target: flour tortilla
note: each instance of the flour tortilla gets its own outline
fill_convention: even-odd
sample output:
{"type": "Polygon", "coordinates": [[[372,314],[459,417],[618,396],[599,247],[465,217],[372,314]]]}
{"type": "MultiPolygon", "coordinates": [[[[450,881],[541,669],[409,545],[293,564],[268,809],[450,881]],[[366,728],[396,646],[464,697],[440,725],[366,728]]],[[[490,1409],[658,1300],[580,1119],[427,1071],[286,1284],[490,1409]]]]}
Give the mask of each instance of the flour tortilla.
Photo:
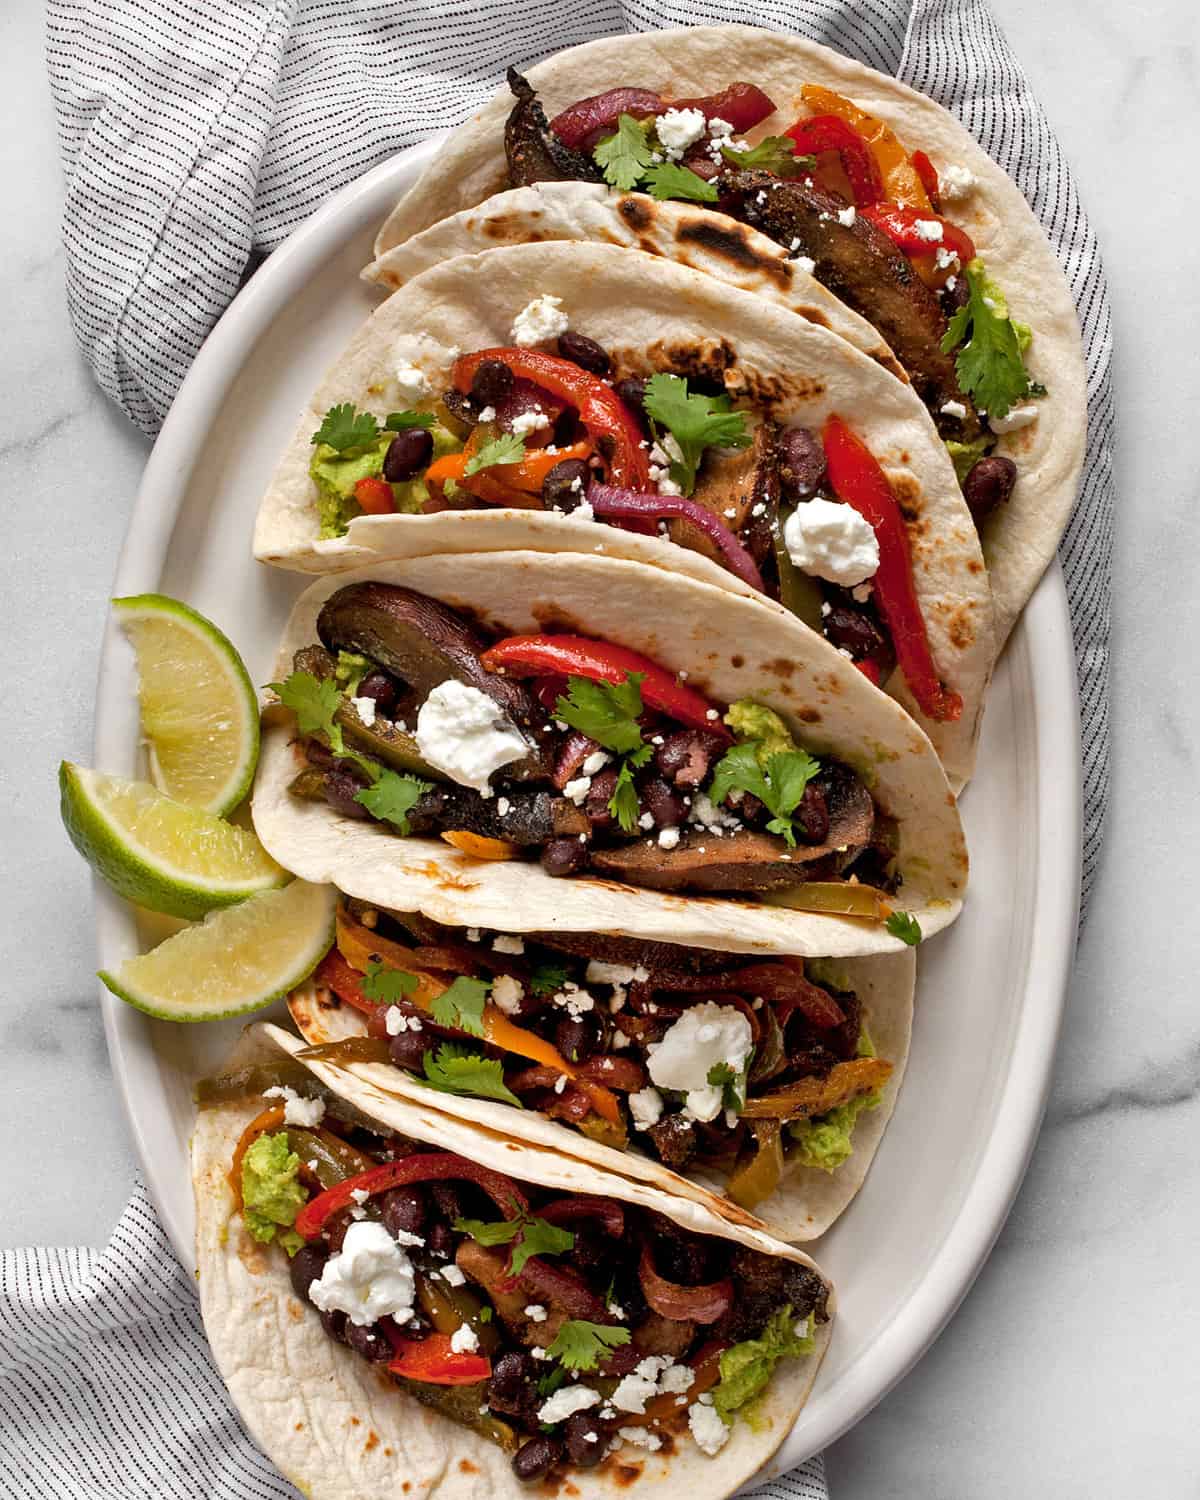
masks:
{"type": "MultiPolygon", "coordinates": [[[[938,674],[965,702],[957,723],[934,724],[920,717],[899,672],[888,685],[932,737],[956,791],[971,775],[984,695],[995,655],[990,590],[978,538],[943,444],[915,393],[842,338],[765,300],[659,257],[610,245],[558,243],[517,245],[448,261],[415,278],[378,308],[315,393],[261,503],[255,535],[255,555],[263,560],[317,572],[367,563],[372,557],[402,557],[447,552],[530,549],[626,557],[759,599],[763,598],[710,559],[656,536],[646,537],[575,516],[491,507],[462,512],[356,517],[344,538],[320,540],[316,488],[308,473],[312,435],[330,406],[348,401],[382,416],[407,402],[394,382],[398,364],[413,362],[439,391],[458,352],[507,344],[512,318],[539,294],[559,295],[574,327],[603,343],[624,373],[706,368],[724,377],[730,392],[783,424],[818,428],[835,409],[854,427],[886,469],[907,513],[915,585],[938,674]]],[[[762,600],[778,616],[792,618],[782,606],[762,600]]]]}
{"type": "MultiPolygon", "coordinates": [[[[777,711],[806,748],[848,761],[867,781],[879,806],[897,819],[903,908],[914,912],[928,938],[958,915],[967,876],[967,849],[953,794],[929,741],[896,703],[876,690],[839,652],[784,613],[730,591],[630,561],[573,554],[519,552],[445,555],[385,563],[324,578],[300,595],[286,628],[276,665],[277,678],[290,672],[295,651],[316,641],[316,620],[323,602],[341,587],[367,579],[403,585],[472,613],[498,635],[536,632],[551,623],[640,651],[723,705],[748,697],[777,711]]],[[[726,951],[824,957],[903,951],[904,946],[878,923],[790,910],[761,901],[657,892],[591,876],[554,878],[533,861],[476,861],[436,837],[399,837],[374,823],[344,818],[325,803],[298,800],[287,789],[302,764],[292,718],[281,711],[268,715],[251,809],[257,834],[270,853],[297,876],[397,911],[419,911],[442,923],[508,931],[616,932],[726,951]]]]}
{"type": "MultiPolygon", "coordinates": [[[[1075,503],[1086,438],[1086,378],[1073,299],[1057,258],[1019,189],[950,113],[919,92],[816,43],[748,26],[709,26],[608,37],[559,52],[525,72],[550,116],[582,97],[622,85],[649,87],[675,98],[708,96],[735,79],[756,83],[776,102],[777,112],[747,134],[752,141],[780,132],[809,110],[799,95],[803,84],[820,84],[842,93],[891,126],[909,148],[924,150],[940,173],[952,164],[966,167],[978,181],[974,192],[946,208],[968,233],[1005,294],[1013,316],[1031,326],[1035,335],[1026,361],[1033,377],[1047,387],[1037,423],[1000,439],[998,451],[1015,459],[1021,475],[1011,500],[984,523],[983,544],[995,596],[997,649],[1001,646],[1054,553],[1075,503]]],[[[502,129],[514,101],[506,87],[457,130],[385,222],[375,243],[376,258],[445,217],[473,207],[508,187],[502,129]]]]}
{"type": "MultiPolygon", "coordinates": [[[[853,1135],[853,1154],[832,1173],[790,1162],[776,1191],[752,1211],[775,1236],[786,1241],[807,1241],[825,1233],[861,1187],[895,1105],[904,1072],[911,1033],[916,963],[913,951],[905,953],[838,960],[839,987],[855,990],[864,1007],[864,1020],[878,1056],[892,1062],[893,1070],[877,1107],[860,1114],[853,1135]]],[[[634,1146],[624,1152],[596,1142],[533,1109],[519,1110],[500,1101],[443,1095],[436,1107],[483,1127],[589,1162],[605,1171],[648,1183],[726,1214],[737,1207],[722,1199],[724,1180],[716,1174],[676,1173],[634,1146]]],[[[293,1021],[308,1043],[315,1045],[367,1034],[366,1017],[311,981],[293,993],[288,1002],[293,1021]]],[[[419,1104],[428,1103],[429,1090],[405,1070],[381,1063],[354,1063],[347,1070],[364,1082],[419,1104]]]]}
{"type": "MultiPolygon", "coordinates": [[[[196,1260],[202,1313],[214,1360],[252,1437],[292,1483],[312,1500],[395,1500],[404,1481],[405,1500],[518,1500],[530,1492],[512,1473],[510,1460],[496,1445],[427,1408],[378,1376],[366,1362],[326,1336],[315,1314],[293,1295],[282,1251],[251,1240],[235,1211],[227,1174],[236,1141],[258,1106],[251,1100],[200,1112],[191,1150],[197,1225],[196,1260]]],[[[337,1069],[309,1063],[314,1074],[356,1107],[412,1139],[439,1146],[522,1180],[571,1193],[599,1193],[662,1212],[688,1230],[716,1235],[810,1267],[815,1265],[803,1252],[775,1242],[756,1227],[732,1225],[695,1204],[473,1127],[374,1090],[337,1069]]],[[[734,1424],[728,1444],[713,1458],[706,1458],[685,1434],[671,1455],[626,1447],[599,1468],[571,1473],[572,1493],[580,1500],[605,1500],[631,1491],[666,1498],[683,1490],[697,1500],[721,1500],[754,1475],[784,1441],[804,1405],[829,1342],[832,1321],[815,1328],[816,1351],[808,1359],[783,1361],[762,1400],[754,1428],[741,1419],[734,1424]]],[[[252,1027],[230,1061],[231,1069],[297,1050],[304,1044],[274,1026],[252,1027]]]]}

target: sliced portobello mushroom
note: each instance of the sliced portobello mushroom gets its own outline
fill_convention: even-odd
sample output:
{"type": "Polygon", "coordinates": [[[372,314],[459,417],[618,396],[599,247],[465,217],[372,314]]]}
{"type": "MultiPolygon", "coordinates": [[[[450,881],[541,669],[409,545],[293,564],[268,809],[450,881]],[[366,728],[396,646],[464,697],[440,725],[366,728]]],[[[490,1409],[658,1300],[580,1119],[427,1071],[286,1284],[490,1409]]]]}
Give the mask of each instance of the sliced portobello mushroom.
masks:
{"type": "Polygon", "coordinates": [[[320,639],[328,651],[351,650],[366,656],[410,687],[421,700],[440,683],[452,678],[476,688],[492,698],[504,715],[524,735],[530,753],[503,768],[506,780],[540,779],[550,774],[546,756],[534,737],[534,730],[544,725],[545,717],[535,699],[521,682],[487,672],[479,658],[489,643],[483,633],[440,602],[403,587],[372,582],[351,584],[332,595],[323,606],[316,625],[320,639]]]}
{"type": "MultiPolygon", "coordinates": [[[[764,499],[764,490],[769,483],[768,472],[776,462],[771,424],[763,422],[755,428],[753,444],[742,450],[709,449],[706,454],[691,499],[715,515],[735,534],[740,534],[750,521],[755,504],[764,499]]],[[[674,519],[667,524],[670,540],[722,563],[721,555],[707,535],[687,519],[674,519]]]]}
{"type": "Polygon", "coordinates": [[[591,158],[564,145],[550,130],[546,115],[533,88],[523,76],[510,66],[507,73],[507,81],[516,101],[505,124],[504,141],[510,187],[514,188],[544,181],[570,180],[601,181],[603,176],[591,158]]]}
{"type": "Polygon", "coordinates": [[[540,847],[553,838],[587,834],[590,827],[585,813],[568,799],[544,791],[508,792],[508,808],[502,817],[497,810],[498,798],[485,799],[472,789],[443,783],[422,795],[408,814],[409,829],[415,834],[436,834],[446,831],[464,831],[526,847],[540,847]]]}

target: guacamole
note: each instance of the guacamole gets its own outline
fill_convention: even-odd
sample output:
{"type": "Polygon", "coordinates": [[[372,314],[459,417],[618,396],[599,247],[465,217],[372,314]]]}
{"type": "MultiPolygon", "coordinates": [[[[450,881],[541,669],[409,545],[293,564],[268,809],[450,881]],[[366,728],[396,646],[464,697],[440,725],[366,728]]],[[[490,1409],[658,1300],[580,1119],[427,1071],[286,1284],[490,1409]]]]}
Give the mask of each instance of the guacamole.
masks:
{"type": "MultiPolygon", "coordinates": [[[[860,1114],[878,1107],[883,1094],[877,1089],[856,1097],[818,1117],[792,1122],[787,1131],[795,1144],[788,1158],[810,1168],[832,1172],[851,1156],[853,1151],[852,1135],[860,1114]]],[[[859,1056],[874,1057],[876,1052],[864,1024],[860,1030],[857,1052],[859,1056]]]]}
{"type": "Polygon", "coordinates": [[[252,1237],[264,1243],[278,1241],[291,1256],[304,1244],[303,1239],[292,1227],[298,1212],[308,1198],[298,1179],[300,1157],[290,1149],[286,1132],[260,1135],[246,1151],[242,1163],[243,1221],[252,1237]]]}
{"type": "MultiPolygon", "coordinates": [[[[366,445],[342,452],[325,443],[315,444],[309,471],[317,490],[321,538],[326,539],[344,535],[351,519],[361,513],[354,496],[355,485],[361,479],[381,476],[385,454],[396,433],[386,430],[366,445]]],[[[417,514],[429,498],[429,490],[421,477],[391,485],[398,513],[417,514]]],[[[456,436],[439,423],[429,428],[433,443],[433,460],[460,450],[462,445],[456,436]]]]}
{"type": "Polygon", "coordinates": [[[772,710],[744,698],[731,705],[724,720],[740,742],[757,741],[756,757],[761,768],[765,770],[771,757],[777,753],[796,752],[799,748],[779,715],[772,710]]]}

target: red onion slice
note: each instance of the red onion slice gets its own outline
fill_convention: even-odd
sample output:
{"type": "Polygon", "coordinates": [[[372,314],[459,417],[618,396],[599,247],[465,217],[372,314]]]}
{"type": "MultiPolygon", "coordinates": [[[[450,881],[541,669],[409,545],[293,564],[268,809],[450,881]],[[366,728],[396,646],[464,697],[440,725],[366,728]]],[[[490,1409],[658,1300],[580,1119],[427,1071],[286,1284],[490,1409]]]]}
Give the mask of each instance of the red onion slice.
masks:
{"type": "Polygon", "coordinates": [[[648,1244],[643,1244],[639,1264],[639,1277],[643,1292],[650,1307],[665,1318],[675,1321],[692,1321],[702,1324],[712,1324],[719,1320],[733,1303],[733,1284],[729,1279],[698,1286],[686,1286],[666,1280],[655,1271],[648,1244]]]}
{"type": "Polygon", "coordinates": [[[719,550],[728,570],[759,592],[765,592],[764,582],[757,565],[747,550],[719,517],[688,497],[644,493],[593,483],[588,487],[587,500],[596,516],[615,520],[680,518],[689,521],[702,531],[719,550]]]}
{"type": "Polygon", "coordinates": [[[610,1237],[620,1239],[624,1236],[625,1219],[623,1207],[614,1200],[595,1195],[579,1194],[547,1203],[537,1210],[538,1216],[555,1225],[569,1224],[585,1219],[597,1222],[610,1237]]]}

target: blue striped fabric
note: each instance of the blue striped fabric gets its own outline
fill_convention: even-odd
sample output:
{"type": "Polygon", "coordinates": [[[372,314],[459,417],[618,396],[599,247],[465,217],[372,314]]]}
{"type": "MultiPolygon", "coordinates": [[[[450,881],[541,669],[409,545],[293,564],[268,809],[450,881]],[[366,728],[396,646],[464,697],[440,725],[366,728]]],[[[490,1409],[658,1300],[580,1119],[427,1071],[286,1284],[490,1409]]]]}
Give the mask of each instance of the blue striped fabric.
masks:
{"type": "MultiPolygon", "coordinates": [[[[741,5],[531,0],[241,0],[48,0],[48,59],[67,179],[64,225],[70,314],[81,346],[105,391],[149,434],[157,430],[197,349],[251,267],[339,187],[400,148],[461,120],[496,90],[505,67],[593,37],[681,24],[748,20],[741,5]]],[[[147,1496],[213,1500],[280,1500],[298,1495],[248,1441],[209,1359],[192,1290],[139,1187],[106,1250],[25,1251],[0,1255],[0,1483],[5,1493],[40,1500],[140,1500],[147,1496]]],[[[1080,500],[1061,551],[1071,601],[1082,707],[1085,786],[1084,899],[1100,853],[1107,789],[1107,653],[1113,493],[1110,313],[1098,250],[1056,141],[984,0],[767,0],[752,19],[826,43],[923,90],[952,110],[1023,188],[1064,266],[1079,309],[1089,371],[1089,449],[1080,500]]],[[[826,1500],[820,1458],[758,1491],[763,1500],[826,1500]]]]}

